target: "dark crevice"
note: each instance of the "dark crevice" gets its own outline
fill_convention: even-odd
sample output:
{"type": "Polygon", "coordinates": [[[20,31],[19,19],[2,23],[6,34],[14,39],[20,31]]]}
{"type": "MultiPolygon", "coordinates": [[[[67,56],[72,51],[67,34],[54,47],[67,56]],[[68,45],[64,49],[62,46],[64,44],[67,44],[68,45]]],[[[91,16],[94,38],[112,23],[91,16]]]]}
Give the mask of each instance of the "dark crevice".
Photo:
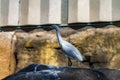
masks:
{"type": "Polygon", "coordinates": [[[32,46],[28,46],[30,47],[24,47],[29,50],[30,49],[36,49],[32,46]]]}
{"type": "Polygon", "coordinates": [[[16,51],[14,54],[16,65],[15,72],[17,69],[18,61],[19,61],[17,56],[18,54],[16,51]]]}
{"type": "Polygon", "coordinates": [[[85,60],[82,62],[87,62],[89,64],[90,68],[94,68],[94,64],[93,66],[94,63],[90,61],[91,57],[89,56],[85,56],[85,60]]]}

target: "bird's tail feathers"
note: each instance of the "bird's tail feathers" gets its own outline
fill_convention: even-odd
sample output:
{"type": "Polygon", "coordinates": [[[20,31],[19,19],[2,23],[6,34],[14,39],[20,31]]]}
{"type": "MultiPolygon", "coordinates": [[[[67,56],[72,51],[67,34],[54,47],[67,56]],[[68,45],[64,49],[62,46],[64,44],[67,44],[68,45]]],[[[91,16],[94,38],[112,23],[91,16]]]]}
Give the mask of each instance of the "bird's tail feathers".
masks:
{"type": "Polygon", "coordinates": [[[78,61],[82,61],[81,62],[85,60],[85,57],[81,55],[82,56],[78,56],[78,61]]]}

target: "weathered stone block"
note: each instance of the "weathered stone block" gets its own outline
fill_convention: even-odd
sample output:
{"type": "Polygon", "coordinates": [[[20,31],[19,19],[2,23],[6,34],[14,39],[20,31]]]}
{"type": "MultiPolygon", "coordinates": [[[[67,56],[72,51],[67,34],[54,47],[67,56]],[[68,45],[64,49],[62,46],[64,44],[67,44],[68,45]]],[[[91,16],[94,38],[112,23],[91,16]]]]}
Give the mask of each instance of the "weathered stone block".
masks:
{"type": "Polygon", "coordinates": [[[13,38],[14,32],[0,32],[0,79],[1,79],[10,74],[14,72],[15,68],[15,60],[13,52],[14,50],[14,42],[13,38]]]}

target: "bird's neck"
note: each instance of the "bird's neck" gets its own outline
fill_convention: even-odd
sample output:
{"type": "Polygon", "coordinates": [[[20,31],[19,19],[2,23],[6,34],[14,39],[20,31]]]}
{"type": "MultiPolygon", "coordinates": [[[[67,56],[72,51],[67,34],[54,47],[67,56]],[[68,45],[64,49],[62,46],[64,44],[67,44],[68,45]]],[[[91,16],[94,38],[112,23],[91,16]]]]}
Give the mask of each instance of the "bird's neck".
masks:
{"type": "Polygon", "coordinates": [[[62,41],[62,39],[59,28],[57,27],[54,29],[56,30],[56,34],[58,39],[59,44],[61,45],[62,41]]]}

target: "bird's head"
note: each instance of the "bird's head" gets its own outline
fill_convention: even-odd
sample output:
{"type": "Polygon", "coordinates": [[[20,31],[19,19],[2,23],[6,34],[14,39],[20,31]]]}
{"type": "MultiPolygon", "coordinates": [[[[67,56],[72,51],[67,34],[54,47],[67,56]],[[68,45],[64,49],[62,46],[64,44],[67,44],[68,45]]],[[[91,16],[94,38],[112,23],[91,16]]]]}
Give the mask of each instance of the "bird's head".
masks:
{"type": "Polygon", "coordinates": [[[60,27],[57,25],[53,25],[49,27],[52,29],[56,29],[60,27]]]}

